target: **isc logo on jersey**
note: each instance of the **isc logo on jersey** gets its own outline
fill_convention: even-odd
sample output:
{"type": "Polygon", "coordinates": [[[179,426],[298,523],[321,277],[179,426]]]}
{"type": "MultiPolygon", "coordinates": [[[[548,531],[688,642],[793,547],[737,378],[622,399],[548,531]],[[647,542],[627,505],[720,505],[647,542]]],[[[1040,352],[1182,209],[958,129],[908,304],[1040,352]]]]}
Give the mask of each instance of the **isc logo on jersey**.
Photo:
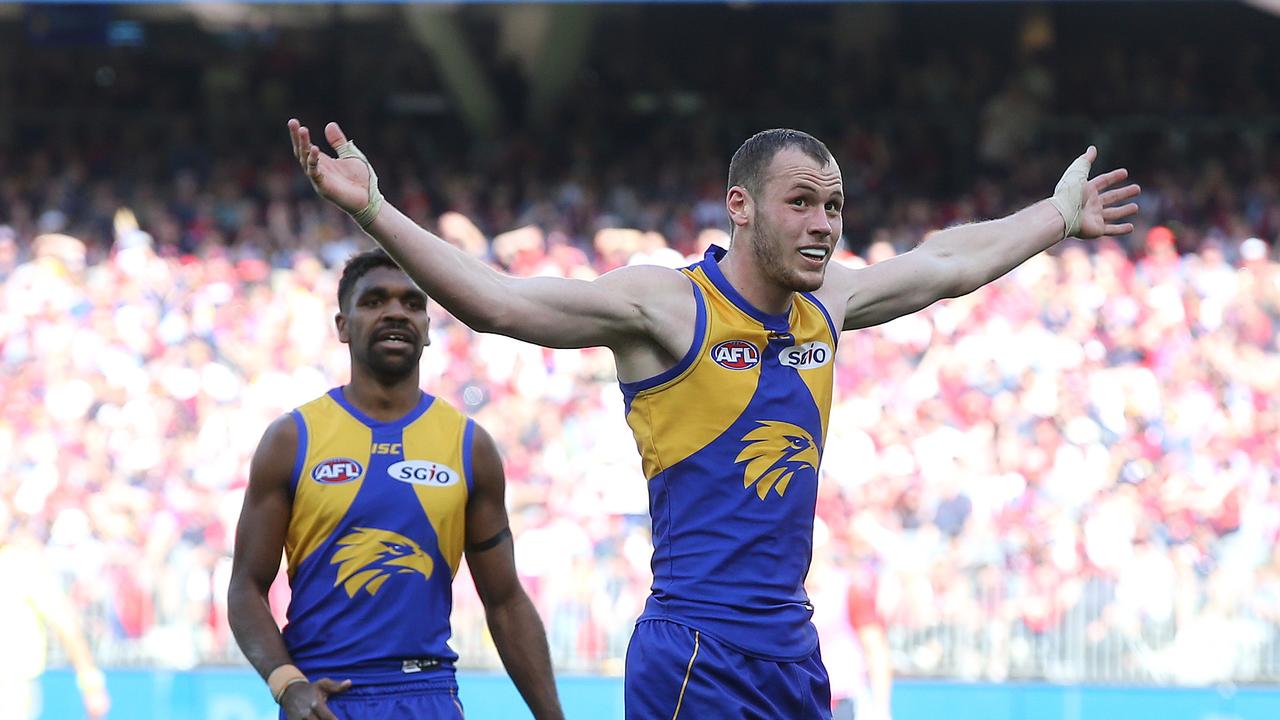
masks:
{"type": "Polygon", "coordinates": [[[434,487],[450,486],[458,483],[460,479],[460,473],[446,465],[430,461],[413,460],[394,463],[388,469],[388,473],[393,479],[413,484],[434,487]]]}
{"type": "Polygon", "coordinates": [[[811,369],[823,366],[832,360],[834,354],[831,348],[826,343],[819,341],[812,341],[799,345],[790,347],[781,351],[778,358],[781,365],[801,370],[811,369]]]}
{"type": "Polygon", "coordinates": [[[756,346],[747,341],[734,339],[721,342],[714,346],[710,352],[711,359],[722,367],[733,370],[746,370],[755,367],[759,362],[759,352],[756,346]]]}
{"type": "Polygon", "coordinates": [[[360,477],[364,471],[361,464],[352,459],[343,457],[341,458],[330,458],[320,462],[313,469],[311,475],[314,481],[324,484],[340,484],[350,482],[360,477]]]}

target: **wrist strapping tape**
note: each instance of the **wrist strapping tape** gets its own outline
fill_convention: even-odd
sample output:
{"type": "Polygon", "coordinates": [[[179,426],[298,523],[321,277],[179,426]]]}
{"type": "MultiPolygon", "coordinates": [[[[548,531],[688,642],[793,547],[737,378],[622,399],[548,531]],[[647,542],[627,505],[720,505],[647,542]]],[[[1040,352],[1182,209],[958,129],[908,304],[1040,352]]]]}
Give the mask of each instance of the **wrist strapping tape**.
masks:
{"type": "Polygon", "coordinates": [[[299,683],[309,682],[305,675],[294,665],[286,664],[278,667],[269,674],[267,682],[273,698],[278,704],[289,686],[299,683]]]}
{"type": "Polygon", "coordinates": [[[1082,154],[1070,165],[1056,186],[1050,201],[1063,217],[1065,226],[1064,238],[1074,236],[1080,229],[1084,191],[1091,165],[1082,154]]]}
{"type": "Polygon", "coordinates": [[[377,176],[364,153],[358,149],[353,141],[348,141],[336,148],[338,159],[357,158],[365,164],[369,174],[369,196],[367,205],[361,210],[351,215],[363,230],[368,228],[376,217],[383,203],[383,198],[378,188],[377,176]]]}

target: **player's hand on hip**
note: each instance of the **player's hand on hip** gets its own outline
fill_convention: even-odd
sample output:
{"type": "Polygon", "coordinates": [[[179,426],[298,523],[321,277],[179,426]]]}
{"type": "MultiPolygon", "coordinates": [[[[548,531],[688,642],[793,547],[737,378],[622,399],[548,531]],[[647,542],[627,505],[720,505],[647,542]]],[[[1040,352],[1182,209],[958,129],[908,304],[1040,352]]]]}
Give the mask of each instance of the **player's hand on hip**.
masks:
{"type": "MultiPolygon", "coordinates": [[[[350,214],[360,212],[369,202],[370,168],[363,159],[355,157],[335,157],[323,152],[313,143],[309,129],[296,119],[289,119],[288,125],[295,156],[318,194],[350,214]]],[[[337,123],[329,122],[325,129],[326,140],[335,150],[347,143],[347,139],[337,123]]]]}
{"type": "Polygon", "coordinates": [[[1056,187],[1051,201],[1063,216],[1065,227],[1064,237],[1087,239],[1131,233],[1134,225],[1126,220],[1138,212],[1137,203],[1129,202],[1140,194],[1140,188],[1137,184],[1120,185],[1128,178],[1128,170],[1121,168],[1088,179],[1088,174],[1097,155],[1096,147],[1091,146],[1070,165],[1056,187]]]}
{"type": "Polygon", "coordinates": [[[326,701],[330,696],[341,693],[350,688],[352,684],[350,680],[336,681],[329,678],[323,678],[315,682],[297,683],[287,688],[279,700],[288,720],[339,720],[328,707],[326,701]]]}

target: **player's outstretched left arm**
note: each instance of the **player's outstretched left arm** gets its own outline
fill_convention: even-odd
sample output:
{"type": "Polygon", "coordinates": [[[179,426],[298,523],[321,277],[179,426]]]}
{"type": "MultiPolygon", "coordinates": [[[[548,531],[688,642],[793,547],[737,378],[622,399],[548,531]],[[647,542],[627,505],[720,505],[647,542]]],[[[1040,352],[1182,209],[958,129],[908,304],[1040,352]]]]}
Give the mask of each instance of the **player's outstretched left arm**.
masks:
{"type": "Polygon", "coordinates": [[[479,596],[485,608],[487,622],[504,667],[537,720],[563,720],[563,713],[558,699],[544,627],[536,610],[521,584],[516,572],[512,540],[504,501],[505,481],[501,460],[491,436],[477,424],[474,431],[472,454],[472,490],[466,513],[466,558],[479,596]]]}
{"type": "Polygon", "coordinates": [[[940,299],[963,296],[1009,272],[1023,262],[1070,236],[1085,240],[1130,233],[1134,226],[1127,221],[1139,208],[1132,200],[1141,192],[1136,184],[1121,185],[1129,175],[1123,167],[1088,179],[1089,171],[1098,151],[1092,145],[1066,170],[1052,197],[1003,218],[954,227],[930,234],[916,249],[877,264],[854,270],[832,264],[821,296],[829,308],[845,307],[843,329],[850,330],[880,324],[923,308],[940,299]]]}

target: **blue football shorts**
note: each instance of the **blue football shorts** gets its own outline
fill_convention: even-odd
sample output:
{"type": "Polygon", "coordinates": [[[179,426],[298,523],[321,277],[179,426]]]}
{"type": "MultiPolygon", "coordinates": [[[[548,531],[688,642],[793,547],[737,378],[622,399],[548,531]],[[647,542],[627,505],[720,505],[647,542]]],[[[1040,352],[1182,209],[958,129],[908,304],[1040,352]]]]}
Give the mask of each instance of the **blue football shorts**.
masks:
{"type": "MultiPolygon", "coordinates": [[[[465,716],[454,681],[432,681],[391,685],[354,686],[345,692],[331,696],[327,700],[328,707],[339,720],[463,720],[465,716]]],[[[285,720],[285,715],[281,710],[280,719],[285,720]]]]}
{"type": "Polygon", "coordinates": [[[831,720],[830,681],[817,649],[810,657],[795,662],[770,660],[748,655],[695,629],[665,620],[649,619],[638,622],[627,650],[624,687],[626,720],[831,720]]]}

